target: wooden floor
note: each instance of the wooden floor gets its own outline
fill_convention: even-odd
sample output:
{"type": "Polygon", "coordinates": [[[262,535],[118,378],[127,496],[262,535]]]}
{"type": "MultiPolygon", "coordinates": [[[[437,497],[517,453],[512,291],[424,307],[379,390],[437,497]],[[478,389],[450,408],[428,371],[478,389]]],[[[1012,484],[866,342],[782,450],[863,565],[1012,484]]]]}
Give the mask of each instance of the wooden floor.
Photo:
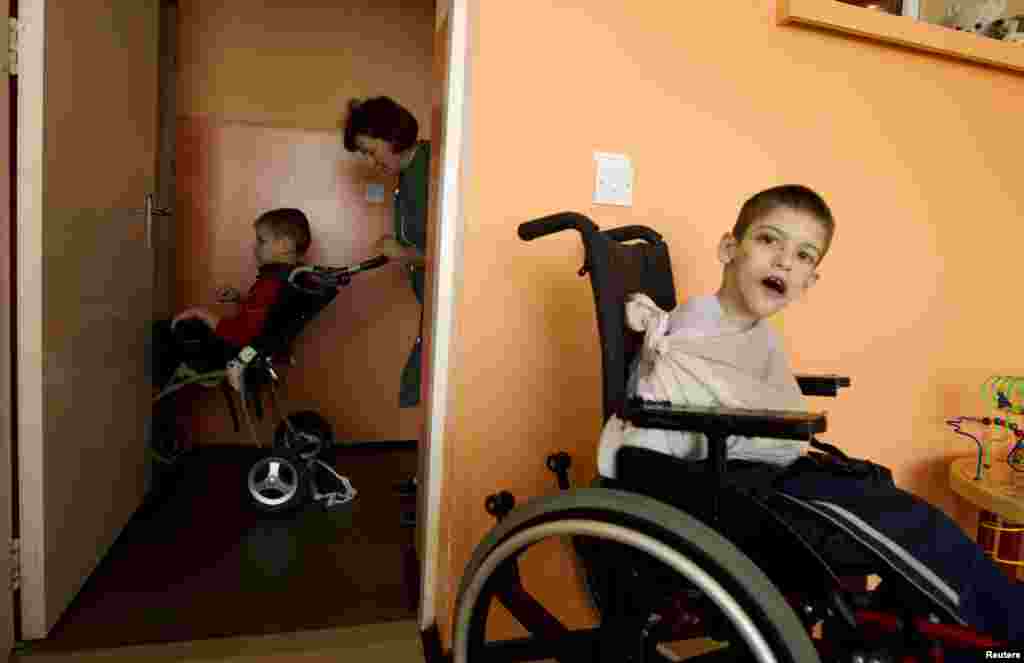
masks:
{"type": "Polygon", "coordinates": [[[74,652],[50,652],[16,653],[10,661],[29,663],[168,663],[172,661],[190,663],[285,663],[294,661],[300,663],[381,663],[419,663],[424,662],[416,623],[411,620],[350,628],[300,632],[283,635],[233,638],[74,652]]]}
{"type": "MultiPolygon", "coordinates": [[[[389,646],[409,648],[416,639],[415,628],[407,626],[417,613],[418,573],[413,544],[414,528],[401,526],[400,515],[411,504],[394,492],[394,484],[416,472],[416,451],[414,445],[341,449],[334,463],[340,473],[349,478],[359,494],[352,503],[331,513],[314,504],[298,514],[272,517],[261,515],[245,501],[245,476],[257,454],[244,447],[204,449],[173,475],[167,497],[139,510],[46,640],[25,644],[32,657],[48,653],[104,649],[154,643],[178,643],[244,636],[317,632],[311,643],[324,637],[324,652],[344,645],[330,644],[337,630],[376,624],[371,631],[348,631],[353,638],[376,638],[365,633],[383,633],[381,641],[391,642],[393,633],[410,633],[389,646]]],[[[245,648],[225,659],[223,653],[188,660],[272,661],[285,659],[255,658],[245,648]]],[[[291,642],[292,635],[280,635],[273,643],[291,642]]],[[[317,661],[303,653],[301,661],[317,661]]],[[[182,651],[176,644],[165,651],[182,651]]]]}

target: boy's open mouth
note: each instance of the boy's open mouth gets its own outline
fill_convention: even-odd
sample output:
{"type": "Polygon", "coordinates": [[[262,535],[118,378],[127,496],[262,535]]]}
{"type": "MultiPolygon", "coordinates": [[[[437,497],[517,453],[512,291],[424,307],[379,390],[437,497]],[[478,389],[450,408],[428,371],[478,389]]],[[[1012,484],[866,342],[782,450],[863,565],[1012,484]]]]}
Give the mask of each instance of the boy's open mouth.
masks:
{"type": "Polygon", "coordinates": [[[787,288],[785,281],[778,277],[770,276],[761,280],[762,285],[768,289],[776,293],[780,296],[784,296],[786,294],[787,288]]]}

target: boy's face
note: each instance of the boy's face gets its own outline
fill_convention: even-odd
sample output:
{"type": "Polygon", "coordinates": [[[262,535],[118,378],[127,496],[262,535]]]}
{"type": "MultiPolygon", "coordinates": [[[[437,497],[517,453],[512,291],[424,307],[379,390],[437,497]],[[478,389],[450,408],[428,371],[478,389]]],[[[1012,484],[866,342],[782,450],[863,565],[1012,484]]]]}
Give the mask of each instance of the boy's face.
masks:
{"type": "Polygon", "coordinates": [[[371,137],[361,134],[356,136],[355,142],[359,152],[366,158],[374,170],[392,176],[398,175],[400,171],[400,155],[394,152],[391,144],[383,139],[371,137]]]}
{"type": "Polygon", "coordinates": [[[275,236],[271,229],[264,224],[256,227],[256,240],[254,248],[254,253],[259,266],[274,262],[287,262],[294,252],[293,242],[289,238],[275,236]]]}
{"type": "Polygon", "coordinates": [[[749,226],[742,240],[738,242],[730,232],[722,238],[719,249],[720,258],[725,264],[725,275],[719,297],[724,311],[734,322],[751,324],[777,312],[798,298],[819,279],[816,269],[826,247],[826,230],[816,218],[805,212],[784,208],[779,208],[749,226]]]}

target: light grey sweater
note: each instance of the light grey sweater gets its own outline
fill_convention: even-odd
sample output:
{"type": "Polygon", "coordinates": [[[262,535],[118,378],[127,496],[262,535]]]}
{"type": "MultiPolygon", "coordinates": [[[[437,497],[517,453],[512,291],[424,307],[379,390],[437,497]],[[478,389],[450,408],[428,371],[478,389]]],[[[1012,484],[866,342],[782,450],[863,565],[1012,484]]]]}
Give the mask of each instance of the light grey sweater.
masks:
{"type": "MultiPolygon", "coordinates": [[[[630,378],[629,393],[650,400],[665,400],[682,405],[785,410],[804,410],[803,398],[792,372],[781,339],[765,319],[742,331],[723,330],[721,307],[715,295],[692,298],[670,313],[661,310],[645,295],[629,297],[626,307],[627,323],[635,330],[645,332],[644,347],[630,378]]],[[[604,476],[615,478],[614,455],[621,446],[640,446],[681,458],[699,460],[707,456],[707,440],[703,434],[657,429],[638,428],[613,416],[606,424],[601,436],[598,457],[598,470],[604,476]]],[[[802,441],[732,436],[727,442],[728,457],[787,465],[795,460],[808,446],[802,441]]]]}

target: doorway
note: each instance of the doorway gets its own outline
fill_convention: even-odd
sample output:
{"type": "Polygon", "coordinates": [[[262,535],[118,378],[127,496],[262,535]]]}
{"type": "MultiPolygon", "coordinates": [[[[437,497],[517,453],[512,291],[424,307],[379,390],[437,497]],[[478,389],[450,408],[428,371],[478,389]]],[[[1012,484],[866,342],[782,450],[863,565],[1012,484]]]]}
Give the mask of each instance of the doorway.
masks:
{"type": "MultiPolygon", "coordinates": [[[[339,199],[351,208],[357,201],[368,211],[368,223],[345,226],[347,233],[338,232],[337,226],[331,227],[315,261],[332,264],[348,262],[346,255],[362,259],[360,241],[374,238],[373,220],[386,220],[386,206],[374,210],[367,198],[373,177],[359,173],[357,163],[348,164],[357,174],[340,172],[336,163],[350,157],[342,152],[337,128],[316,125],[298,126],[227,112],[211,112],[206,106],[194,114],[178,112],[174,139],[179,142],[173,167],[178,183],[174,220],[180,224],[172,235],[177,245],[167,264],[174,265],[175,305],[179,309],[189,295],[221,278],[246,277],[242,255],[248,247],[237,240],[236,230],[251,228],[245,206],[277,204],[269,191],[274,182],[290,188],[288,196],[306,196],[306,201],[316,210],[330,209],[339,199]],[[309,173],[301,163],[332,164],[333,177],[320,182],[337,200],[333,201],[301,190],[313,178],[301,183],[295,172],[309,173]],[[275,155],[272,166],[293,159],[293,166],[274,172],[245,170],[258,163],[258,140],[266,140],[265,147],[275,155]],[[182,166],[190,158],[196,158],[201,171],[184,174],[182,166]],[[205,195],[214,194],[205,208],[196,202],[196,190],[205,195]],[[256,180],[259,190],[246,195],[244,180],[256,180]],[[182,195],[181,184],[183,176],[195,189],[182,195]],[[234,211],[225,210],[224,202],[241,202],[234,211]],[[181,267],[191,265],[193,271],[182,274],[181,267]],[[224,188],[211,192],[210,182],[224,188]],[[231,166],[243,165],[232,173],[231,166]],[[229,219],[232,225],[217,223],[229,219]],[[232,150],[240,147],[242,156],[232,150]]],[[[369,456],[371,450],[381,451],[408,438],[402,426],[413,429],[417,438],[423,428],[423,406],[411,425],[406,424],[412,413],[383,416],[383,430],[373,428],[373,408],[384,402],[396,400],[398,370],[394,370],[395,382],[380,378],[382,393],[391,392],[392,398],[368,396],[366,375],[387,375],[381,366],[391,354],[399,370],[405,359],[405,341],[413,338],[418,315],[408,315],[399,300],[379,314],[373,310],[382,304],[381,292],[411,296],[403,281],[381,275],[379,283],[360,284],[366,293],[355,293],[337,317],[316,322],[314,335],[299,348],[298,378],[288,383],[290,403],[297,409],[326,402],[342,416],[333,417],[338,437],[367,443],[352,446],[369,456]],[[351,345],[363,340],[367,344],[359,354],[365,360],[369,357],[372,370],[360,377],[358,363],[338,353],[339,338],[351,345]],[[384,353],[374,349],[373,340],[389,346],[384,353]],[[355,400],[346,403],[341,395],[348,390],[355,400]],[[385,427],[398,424],[398,433],[389,433],[385,427]],[[345,371],[331,370],[340,364],[345,371]]],[[[211,397],[198,403],[194,423],[199,447],[209,447],[210,453],[241,457],[248,450],[229,429],[230,423],[222,403],[211,397]]],[[[366,96],[371,93],[390,94],[401,100],[402,94],[387,89],[386,83],[364,84],[369,92],[352,96],[366,96]]],[[[426,43],[434,44],[434,3],[426,10],[426,43]]],[[[270,54],[281,56],[274,48],[274,23],[263,22],[263,30],[270,54]]],[[[426,90],[421,112],[415,113],[425,125],[431,116],[431,90],[426,90]]],[[[189,531],[168,526],[151,531],[180,531],[182,537],[162,540],[164,546],[181,545],[189,531]]],[[[224,505],[231,500],[212,489],[203,494],[210,504],[224,505]]],[[[409,75],[408,80],[431,81],[431,61],[429,50],[425,64],[426,75],[409,75]]],[[[322,25],[326,3],[313,3],[314,21],[322,25]]],[[[304,31],[297,18],[284,26],[292,36],[304,31]]],[[[181,83],[176,89],[202,88],[210,79],[181,83]]],[[[273,531],[282,532],[290,529],[278,522],[263,532],[273,541],[273,531]]],[[[364,489],[353,479],[364,503],[369,501],[374,490],[364,489]]],[[[154,533],[140,537],[148,545],[160,545],[160,538],[154,533]]],[[[404,464],[400,476],[424,463],[415,458],[411,466],[404,464]]],[[[207,476],[203,484],[220,488],[224,486],[217,479],[207,476]]],[[[253,68],[260,69],[267,56],[254,56],[253,68]]],[[[219,463],[210,459],[201,466],[210,471],[219,463]]],[[[367,558],[361,566],[364,572],[375,560],[367,558]]],[[[361,17],[372,20],[381,18],[367,11],[361,17]]],[[[387,66],[394,69],[406,66],[404,60],[387,66]]],[[[366,59],[349,49],[355,62],[366,59]]],[[[161,264],[158,253],[156,267],[159,284],[161,264]]],[[[211,529],[205,538],[209,541],[218,531],[211,529]]],[[[167,619],[172,619],[176,611],[168,607],[167,619]]],[[[132,532],[130,525],[122,534],[122,538],[132,532]]],[[[188,606],[178,604],[178,614],[188,606]]],[[[227,33],[240,28],[234,23],[227,33]]],[[[155,512],[151,510],[146,515],[152,520],[155,512]]],[[[196,507],[198,513],[203,503],[200,499],[196,507]]],[[[390,493],[391,481],[383,489],[390,493]]],[[[240,577],[239,587],[247,586],[240,577]]],[[[343,605],[346,596],[337,597],[343,605]]],[[[351,18],[361,14],[353,10],[351,18]]]]}

